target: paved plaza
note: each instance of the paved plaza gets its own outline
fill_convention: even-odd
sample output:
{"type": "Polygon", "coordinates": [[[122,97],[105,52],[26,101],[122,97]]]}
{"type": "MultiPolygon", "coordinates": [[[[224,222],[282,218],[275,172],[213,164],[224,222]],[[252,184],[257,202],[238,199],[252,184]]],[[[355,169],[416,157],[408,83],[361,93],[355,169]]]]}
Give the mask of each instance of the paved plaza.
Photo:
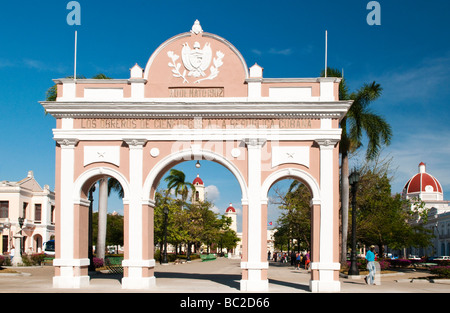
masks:
{"type": "MultiPolygon", "coordinates": [[[[51,266],[14,268],[23,275],[0,274],[0,293],[157,293],[218,293],[233,294],[237,296],[247,294],[239,290],[241,277],[240,260],[234,259],[218,258],[217,260],[205,262],[198,260],[183,264],[155,265],[156,288],[151,290],[125,290],[121,288],[121,275],[105,274],[98,273],[91,275],[90,286],[86,288],[76,289],[55,289],[52,285],[52,278],[55,270],[51,266]]],[[[366,285],[363,279],[340,278],[341,286],[341,293],[428,293],[433,294],[450,292],[450,280],[444,280],[431,282],[422,278],[428,276],[428,273],[419,271],[406,271],[395,274],[388,274],[382,275],[380,285],[366,285]]],[[[304,269],[297,270],[287,264],[275,263],[271,262],[269,269],[269,293],[280,294],[307,293],[311,294],[309,287],[310,272],[304,269]]]]}

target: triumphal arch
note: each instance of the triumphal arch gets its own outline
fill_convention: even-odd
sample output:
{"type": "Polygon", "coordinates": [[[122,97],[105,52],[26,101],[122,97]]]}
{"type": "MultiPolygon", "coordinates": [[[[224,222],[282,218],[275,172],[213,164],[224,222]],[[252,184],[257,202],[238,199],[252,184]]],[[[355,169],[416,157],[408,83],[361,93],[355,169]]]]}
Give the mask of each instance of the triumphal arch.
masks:
{"type": "Polygon", "coordinates": [[[41,102],[46,111],[56,119],[56,127],[53,132],[56,143],[56,248],[54,288],[79,288],[89,285],[88,231],[89,207],[88,192],[93,183],[104,177],[113,177],[119,181],[124,191],[124,251],[122,289],[158,288],[154,274],[153,210],[155,203],[155,191],[163,175],[174,165],[187,160],[209,160],[221,164],[234,174],[242,190],[243,226],[243,252],[241,260],[242,279],[240,285],[242,291],[265,291],[269,289],[266,241],[268,191],[273,184],[282,179],[293,178],[307,185],[312,194],[311,207],[312,231],[310,291],[339,291],[339,158],[338,147],[341,136],[339,122],[349,109],[351,102],[338,100],[340,78],[263,78],[263,68],[256,64],[249,68],[240,52],[229,42],[219,36],[204,31],[197,20],[190,31],[175,36],[162,43],[150,57],[144,69],[136,64],[130,70],[130,77],[125,79],[57,79],[57,101],[41,102]]]}

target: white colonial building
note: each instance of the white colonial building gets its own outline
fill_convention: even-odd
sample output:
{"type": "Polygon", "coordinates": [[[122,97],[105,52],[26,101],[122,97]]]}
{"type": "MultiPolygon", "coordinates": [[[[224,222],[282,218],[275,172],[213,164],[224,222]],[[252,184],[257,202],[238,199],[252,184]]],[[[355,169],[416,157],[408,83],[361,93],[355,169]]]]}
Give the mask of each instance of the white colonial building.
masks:
{"type": "Polygon", "coordinates": [[[428,219],[426,225],[427,228],[432,230],[435,236],[433,240],[432,246],[425,249],[421,248],[419,249],[411,248],[411,254],[422,256],[439,256],[450,255],[450,201],[445,201],[441,184],[434,176],[426,172],[426,165],[422,161],[419,165],[419,172],[412,177],[405,185],[403,192],[403,196],[407,199],[419,199],[423,201],[425,205],[425,208],[429,210],[428,219]]]}
{"type": "Polygon", "coordinates": [[[43,244],[54,237],[55,225],[54,223],[55,193],[46,185],[42,188],[35,179],[32,171],[29,171],[27,177],[17,182],[3,181],[0,182],[0,249],[1,253],[9,253],[14,246],[17,252],[19,247],[15,247],[15,242],[14,237],[20,232],[19,218],[23,218],[22,235],[23,237],[22,242],[23,252],[28,253],[38,253],[42,252],[43,244]]]}

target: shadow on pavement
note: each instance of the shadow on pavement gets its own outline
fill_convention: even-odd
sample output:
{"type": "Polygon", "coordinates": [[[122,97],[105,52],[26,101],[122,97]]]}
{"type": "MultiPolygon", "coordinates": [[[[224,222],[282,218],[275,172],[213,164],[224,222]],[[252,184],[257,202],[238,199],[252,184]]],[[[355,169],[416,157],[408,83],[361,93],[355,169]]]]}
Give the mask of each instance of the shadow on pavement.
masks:
{"type": "Polygon", "coordinates": [[[159,272],[155,271],[155,275],[156,279],[160,278],[179,279],[202,280],[207,280],[211,281],[239,290],[240,286],[241,275],[225,274],[205,274],[191,273],[169,272],[159,272]]]}
{"type": "Polygon", "coordinates": [[[310,291],[309,287],[310,286],[297,283],[295,283],[283,281],[271,279],[269,279],[269,284],[274,284],[286,287],[297,289],[299,290],[310,291]]]}

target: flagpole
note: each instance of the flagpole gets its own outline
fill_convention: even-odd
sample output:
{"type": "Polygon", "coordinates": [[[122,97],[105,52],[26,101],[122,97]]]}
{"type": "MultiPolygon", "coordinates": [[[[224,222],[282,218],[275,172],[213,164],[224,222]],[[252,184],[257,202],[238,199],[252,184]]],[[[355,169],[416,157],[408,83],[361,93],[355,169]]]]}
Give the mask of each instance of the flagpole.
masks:
{"type": "Polygon", "coordinates": [[[77,63],[76,65],[77,61],[77,31],[75,31],[75,36],[74,53],[74,80],[76,83],[76,69],[77,63]]]}
{"type": "Polygon", "coordinates": [[[325,32],[325,75],[323,76],[327,77],[327,29],[325,32]]]}

